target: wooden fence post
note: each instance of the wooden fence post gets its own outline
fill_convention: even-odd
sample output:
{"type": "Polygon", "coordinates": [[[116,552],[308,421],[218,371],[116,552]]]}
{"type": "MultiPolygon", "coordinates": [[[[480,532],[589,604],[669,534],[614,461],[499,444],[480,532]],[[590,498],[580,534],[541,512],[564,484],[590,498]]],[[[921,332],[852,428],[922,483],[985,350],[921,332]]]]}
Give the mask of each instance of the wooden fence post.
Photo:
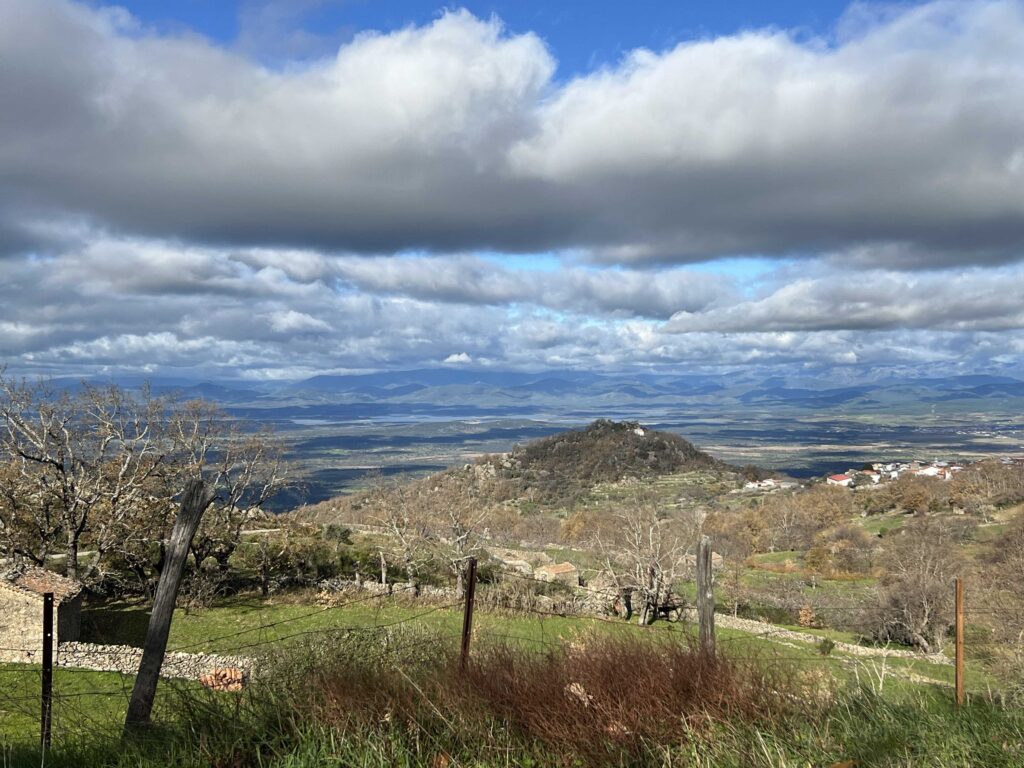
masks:
{"type": "Polygon", "coordinates": [[[54,626],[54,595],[51,591],[43,594],[42,670],[41,677],[41,745],[44,754],[51,746],[53,652],[54,626]]]}
{"type": "Polygon", "coordinates": [[[963,705],[965,698],[965,663],[963,585],[962,579],[958,576],[955,581],[955,700],[958,707],[963,705]]]}
{"type": "Polygon", "coordinates": [[[709,536],[703,535],[699,543],[696,561],[697,607],[699,627],[699,648],[702,653],[714,655],[715,651],[714,603],[711,542],[709,536]]]}
{"type": "Polygon", "coordinates": [[[462,633],[460,660],[460,670],[465,671],[468,662],[472,630],[473,612],[475,596],[475,589],[477,578],[477,561],[475,557],[469,557],[466,566],[466,584],[464,610],[464,619],[462,633]]]}
{"type": "Polygon", "coordinates": [[[202,480],[191,480],[185,490],[171,534],[165,566],[159,581],[149,622],[142,656],[129,704],[124,727],[125,736],[149,722],[160,671],[167,644],[168,634],[189,548],[204,512],[213,499],[213,489],[207,488],[202,480]]]}

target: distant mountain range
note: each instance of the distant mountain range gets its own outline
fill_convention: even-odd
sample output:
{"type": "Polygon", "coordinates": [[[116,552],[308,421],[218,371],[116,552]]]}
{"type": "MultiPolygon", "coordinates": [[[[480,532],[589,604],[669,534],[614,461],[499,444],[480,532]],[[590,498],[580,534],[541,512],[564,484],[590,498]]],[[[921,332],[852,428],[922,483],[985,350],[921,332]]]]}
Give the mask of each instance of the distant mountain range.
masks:
{"type": "MultiPolygon", "coordinates": [[[[408,407],[422,414],[422,407],[457,408],[493,415],[538,410],[556,413],[606,407],[701,406],[722,409],[731,413],[767,407],[873,413],[891,411],[914,413],[957,407],[1012,411],[1024,405],[1024,380],[1008,376],[978,374],[957,376],[900,379],[888,378],[852,385],[832,386],[809,378],[771,376],[762,378],[749,374],[676,375],[639,373],[615,374],[561,370],[534,372],[446,369],[423,369],[348,375],[320,375],[300,381],[259,382],[239,381],[191,381],[187,379],[153,379],[152,384],[157,392],[176,392],[182,397],[200,397],[253,412],[263,409],[306,408],[328,405],[380,405],[381,415],[408,407]]],[[[132,376],[111,380],[128,388],[140,387],[144,379],[132,376]]],[[[57,383],[72,388],[79,382],[65,379],[57,383]]],[[[353,414],[367,411],[354,407],[353,414]]]]}
{"type": "MultiPolygon", "coordinates": [[[[832,473],[870,460],[972,458],[988,455],[1024,454],[1024,380],[1009,376],[980,374],[944,377],[880,377],[874,381],[838,382],[806,376],[759,375],[748,370],[727,374],[599,373],[557,369],[536,373],[445,368],[348,375],[322,375],[298,381],[198,381],[156,378],[150,384],[156,392],[215,400],[232,416],[272,427],[287,441],[303,479],[303,487],[279,501],[281,509],[322,499],[359,487],[368,472],[426,474],[483,454],[509,451],[518,444],[602,419],[633,421],[686,438],[715,457],[735,465],[754,464],[800,477],[832,473]]],[[[113,379],[126,389],[143,385],[141,377],[113,379]]],[[[67,380],[55,384],[74,389],[80,382],[67,380]]]]}

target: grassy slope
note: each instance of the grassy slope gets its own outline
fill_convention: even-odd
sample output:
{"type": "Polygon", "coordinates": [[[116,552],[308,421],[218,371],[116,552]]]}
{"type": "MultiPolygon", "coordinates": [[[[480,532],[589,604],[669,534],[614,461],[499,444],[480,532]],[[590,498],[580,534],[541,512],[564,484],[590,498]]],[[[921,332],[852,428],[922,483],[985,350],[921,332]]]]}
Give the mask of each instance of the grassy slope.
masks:
{"type": "MultiPolygon", "coordinates": [[[[800,765],[796,757],[812,747],[812,754],[840,756],[866,753],[866,743],[891,762],[876,759],[864,765],[910,765],[920,746],[896,742],[893,729],[913,723],[921,741],[960,755],[982,748],[954,721],[946,703],[949,692],[920,683],[925,680],[949,683],[951,668],[915,660],[857,660],[836,652],[826,658],[810,643],[780,643],[720,628],[719,647],[731,656],[756,658],[763,664],[783,664],[798,674],[823,674],[842,682],[859,683],[883,694],[876,702],[878,721],[863,720],[866,742],[855,736],[850,711],[838,711],[831,726],[807,722],[795,745],[792,736],[772,731],[749,734],[740,730],[722,735],[725,740],[755,739],[775,758],[763,765],[800,765]],[[911,681],[899,673],[911,673],[917,677],[911,681]]],[[[202,611],[175,615],[171,647],[198,650],[269,650],[278,655],[282,646],[310,637],[330,638],[332,631],[352,627],[385,627],[414,619],[410,624],[437,632],[438,641],[457,647],[462,612],[456,609],[428,609],[424,606],[380,605],[375,600],[348,607],[328,608],[281,600],[234,599],[202,611]]],[[[55,736],[64,747],[94,743],[98,735],[113,739],[121,723],[131,680],[115,674],[58,670],[56,680],[55,736]]],[[[664,624],[645,629],[619,622],[577,618],[498,615],[478,612],[474,643],[511,642],[542,653],[552,643],[585,640],[591,632],[678,638],[681,643],[690,641],[686,626],[664,624]]],[[[0,741],[11,754],[32,748],[38,733],[38,668],[9,665],[0,668],[0,678],[17,681],[0,695],[0,741]]],[[[132,640],[120,634],[138,625],[145,614],[140,607],[117,604],[86,610],[89,639],[132,640]]],[[[274,765],[314,765],[331,735],[311,733],[309,742],[295,743],[293,753],[274,765]]],[[[383,765],[396,754],[378,744],[350,743],[331,747],[360,759],[358,764],[383,765]]],[[[735,752],[704,745],[709,765],[743,764],[735,752]]],[[[998,716],[985,709],[982,734],[998,716]]],[[[145,765],[136,754],[128,764],[145,765]]],[[[78,755],[83,765],[98,764],[78,755]]],[[[934,765],[966,765],[955,761],[934,765]]],[[[166,691],[179,684],[161,684],[166,691]]]]}
{"type": "MultiPolygon", "coordinates": [[[[279,651],[282,646],[347,631],[374,631],[411,625],[432,630],[457,648],[463,618],[461,608],[412,604],[396,604],[394,599],[366,599],[354,605],[332,607],[287,600],[251,598],[234,598],[202,611],[176,613],[171,631],[170,650],[256,654],[279,651]]],[[[477,610],[474,621],[474,643],[510,642],[538,651],[594,633],[603,633],[678,638],[681,643],[693,638],[693,626],[662,622],[646,628],[614,619],[575,617],[498,614],[477,610]]],[[[781,659],[845,669],[860,659],[837,652],[825,659],[814,645],[813,635],[849,642],[856,639],[847,633],[791,627],[810,634],[807,642],[780,642],[721,627],[717,633],[722,649],[729,653],[756,654],[768,660],[781,659]]],[[[134,642],[138,639],[124,634],[124,627],[137,626],[146,614],[142,607],[123,604],[113,604],[86,610],[86,639],[98,642],[134,642]]],[[[889,660],[890,666],[911,668],[916,674],[942,682],[950,682],[949,667],[916,660],[889,660]]]]}

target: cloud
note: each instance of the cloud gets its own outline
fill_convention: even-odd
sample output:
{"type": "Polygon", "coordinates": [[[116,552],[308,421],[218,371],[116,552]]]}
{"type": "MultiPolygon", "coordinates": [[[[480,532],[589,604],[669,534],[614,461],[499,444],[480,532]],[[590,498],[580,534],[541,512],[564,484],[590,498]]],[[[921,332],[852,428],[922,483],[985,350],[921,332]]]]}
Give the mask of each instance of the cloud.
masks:
{"type": "Polygon", "coordinates": [[[737,287],[744,280],[674,268],[650,272],[572,267],[553,271],[503,265],[477,257],[329,257],[309,251],[213,248],[138,239],[101,238],[57,256],[8,258],[0,288],[0,358],[25,372],[76,375],[105,370],[178,371],[195,375],[287,378],[336,369],[411,368],[448,364],[504,368],[695,369],[740,366],[870,366],[960,364],[978,369],[997,359],[1010,365],[1024,362],[1024,308],[1010,287],[1024,282],[1024,267],[976,268],[911,275],[898,271],[849,269],[828,260],[783,268],[767,274],[750,292],[737,287]]]}
{"type": "Polygon", "coordinates": [[[325,7],[345,0],[244,0],[239,4],[237,37],[234,47],[261,61],[282,62],[310,59],[328,54],[332,49],[336,51],[340,43],[351,38],[354,30],[344,28],[325,34],[310,31],[304,24],[308,16],[325,7]]]}
{"type": "Polygon", "coordinates": [[[565,267],[552,271],[513,269],[473,256],[342,258],[332,261],[335,274],[360,290],[380,294],[404,295],[427,301],[491,305],[518,303],[531,304],[559,311],[667,318],[679,311],[697,311],[736,295],[734,289],[720,276],[691,270],[679,269],[663,271],[655,280],[645,271],[565,267]]]}
{"type": "MultiPolygon", "coordinates": [[[[0,81],[6,116],[0,126],[0,176],[18,183],[4,183],[0,196],[4,208],[19,211],[74,212],[120,230],[202,241],[326,245],[373,251],[423,243],[440,248],[448,241],[513,237],[525,222],[507,220],[500,203],[509,194],[498,179],[496,150],[527,129],[530,107],[541,97],[555,65],[535,35],[504,36],[499,23],[481,21],[464,12],[452,12],[427,27],[405,29],[386,35],[362,33],[331,57],[297,70],[273,71],[201,39],[157,34],[128,25],[124,15],[57,0],[0,0],[0,46],[6,54],[0,81]]],[[[542,200],[527,205],[542,210],[542,200]]]]}
{"type": "Polygon", "coordinates": [[[796,253],[868,243],[890,243],[931,250],[934,262],[1021,256],[1024,151],[1019,112],[1012,105],[1024,95],[1024,6],[1017,2],[935,2],[893,14],[831,47],[821,40],[800,44],[784,32],[757,32],[681,45],[662,55],[637,50],[621,66],[573,81],[542,109],[539,132],[512,149],[513,164],[522,171],[569,187],[607,212],[593,232],[598,255],[613,261],[671,260],[733,252],[796,253]],[[607,231],[615,228],[644,235],[618,243],[607,231]]]}
{"type": "Polygon", "coordinates": [[[915,329],[998,331],[1024,328],[1024,305],[1016,292],[1006,288],[1011,285],[1024,284],[1024,268],[950,270],[917,275],[883,270],[841,269],[820,270],[818,275],[786,280],[781,286],[761,297],[713,308],[705,312],[679,312],[665,326],[669,332],[713,331],[717,332],[870,330],[915,329]]]}
{"type": "Polygon", "coordinates": [[[855,6],[831,38],[804,40],[774,29],[692,41],[664,51],[640,51],[566,83],[553,80],[554,58],[535,34],[509,34],[499,22],[452,10],[427,26],[352,34],[327,57],[280,60],[314,41],[296,35],[280,50],[265,50],[259,36],[289,9],[275,1],[250,6],[247,36],[230,49],[193,35],[148,30],[124,11],[59,0],[0,0],[0,105],[0,358],[30,373],[80,374],[98,370],[177,370],[214,376],[296,377],[317,371],[455,365],[521,368],[736,369],[746,366],[835,367],[1020,365],[1024,360],[1024,308],[1016,292],[1024,272],[1024,4],[1013,0],[935,2],[914,6],[855,6]],[[507,254],[543,254],[549,269],[507,254]],[[695,265],[737,253],[752,259],[695,265]],[[736,263],[757,266],[746,277],[736,263]]]}
{"type": "Polygon", "coordinates": [[[286,334],[312,332],[327,332],[331,331],[331,326],[325,321],[295,310],[284,310],[271,313],[269,323],[272,330],[279,333],[286,334]]]}
{"type": "MultiPolygon", "coordinates": [[[[687,42],[664,52],[634,51],[619,62],[566,83],[555,82],[553,56],[534,34],[512,34],[463,10],[447,13],[431,24],[383,34],[358,33],[331,56],[275,69],[195,36],[156,33],[121,12],[56,0],[0,0],[4,118],[0,129],[0,248],[19,250],[34,242],[13,221],[83,219],[113,231],[199,243],[276,246],[380,254],[411,249],[432,252],[582,250],[608,262],[684,262],[735,254],[790,254],[891,247],[893,268],[1015,261],[1024,247],[1024,71],[1024,7],[1019,1],[935,2],[879,13],[852,13],[834,39],[798,40],[782,31],[766,30],[687,42]]],[[[279,7],[274,2],[252,16],[257,19],[279,7]]]]}

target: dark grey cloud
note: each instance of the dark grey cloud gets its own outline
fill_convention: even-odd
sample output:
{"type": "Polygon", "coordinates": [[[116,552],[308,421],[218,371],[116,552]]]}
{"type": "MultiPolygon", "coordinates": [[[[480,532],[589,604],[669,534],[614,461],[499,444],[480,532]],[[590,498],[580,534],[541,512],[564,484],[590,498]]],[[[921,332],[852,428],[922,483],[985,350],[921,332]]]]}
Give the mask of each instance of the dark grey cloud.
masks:
{"type": "MultiPolygon", "coordinates": [[[[635,51],[619,64],[558,85],[551,55],[535,35],[511,35],[462,11],[448,14],[428,27],[356,36],[332,55],[298,68],[272,68],[193,36],[161,34],[139,27],[124,13],[55,0],[0,0],[0,104],[0,210],[80,217],[112,230],[196,242],[294,246],[358,252],[581,249],[612,262],[691,261],[733,253],[802,254],[895,244],[893,267],[1010,261],[1024,252],[1024,9],[1018,0],[931,3],[873,16],[851,16],[836,40],[798,41],[780,31],[762,31],[685,43],[662,53],[635,51]]],[[[24,244],[8,218],[0,243],[24,244]]]]}

